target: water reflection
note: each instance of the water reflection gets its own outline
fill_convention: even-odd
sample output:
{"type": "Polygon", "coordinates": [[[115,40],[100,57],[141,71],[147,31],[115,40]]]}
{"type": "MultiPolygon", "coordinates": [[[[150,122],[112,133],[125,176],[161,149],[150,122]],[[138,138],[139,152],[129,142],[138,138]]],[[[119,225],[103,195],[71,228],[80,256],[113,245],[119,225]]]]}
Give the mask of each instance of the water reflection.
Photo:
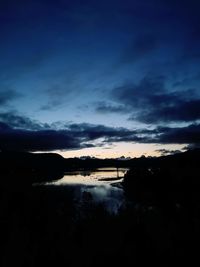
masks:
{"type": "Polygon", "coordinates": [[[65,174],[62,179],[55,181],[48,182],[45,184],[50,185],[71,185],[75,184],[80,185],[99,185],[110,184],[118,182],[121,182],[124,176],[124,175],[128,169],[126,168],[121,169],[107,168],[100,168],[94,171],[78,171],[65,173],[65,174]]]}
{"type": "Polygon", "coordinates": [[[60,187],[73,188],[74,196],[75,203],[78,203],[78,205],[88,205],[91,203],[103,204],[107,210],[112,213],[117,213],[119,209],[123,204],[124,200],[124,193],[121,187],[121,182],[128,168],[115,169],[117,168],[99,168],[94,171],[89,170],[85,171],[81,170],[82,171],[67,172],[61,179],[48,182],[34,184],[40,186],[53,187],[51,186],[60,187]]]}
{"type": "Polygon", "coordinates": [[[82,193],[81,198],[81,202],[85,201],[88,202],[93,201],[98,204],[100,203],[103,204],[107,211],[111,213],[118,213],[119,209],[123,206],[124,202],[124,193],[122,189],[118,187],[114,187],[108,184],[103,184],[105,185],[91,186],[85,187],[81,187],[81,191],[82,193]]]}

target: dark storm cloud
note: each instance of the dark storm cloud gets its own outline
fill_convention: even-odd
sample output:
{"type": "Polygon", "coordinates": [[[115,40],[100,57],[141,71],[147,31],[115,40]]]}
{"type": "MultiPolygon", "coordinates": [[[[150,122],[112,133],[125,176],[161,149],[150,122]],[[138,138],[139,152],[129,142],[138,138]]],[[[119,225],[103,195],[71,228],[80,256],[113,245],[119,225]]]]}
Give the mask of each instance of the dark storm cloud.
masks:
{"type": "MultiPolygon", "coordinates": [[[[191,122],[196,121],[200,119],[200,97],[195,89],[188,89],[180,91],[171,91],[166,87],[167,79],[162,76],[154,77],[150,77],[146,76],[137,84],[129,85],[125,85],[117,88],[113,90],[112,95],[113,98],[118,104],[122,108],[121,113],[127,112],[128,114],[132,113],[130,116],[130,120],[135,120],[146,123],[151,123],[174,122],[191,122]]],[[[120,110],[116,111],[120,113],[120,110]]]]}

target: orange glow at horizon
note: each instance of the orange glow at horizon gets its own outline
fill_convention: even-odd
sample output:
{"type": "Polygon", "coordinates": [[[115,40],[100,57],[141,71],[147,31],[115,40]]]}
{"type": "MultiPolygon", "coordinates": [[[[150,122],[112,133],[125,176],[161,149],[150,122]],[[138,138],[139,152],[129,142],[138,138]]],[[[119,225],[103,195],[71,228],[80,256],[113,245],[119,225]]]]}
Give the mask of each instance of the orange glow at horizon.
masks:
{"type": "Polygon", "coordinates": [[[155,150],[161,149],[172,150],[182,150],[185,145],[169,145],[147,144],[141,144],[125,143],[121,142],[123,143],[118,143],[113,145],[110,147],[100,147],[86,148],[78,150],[60,151],[54,151],[59,154],[66,158],[70,158],[77,157],[87,156],[99,158],[116,158],[121,157],[121,156],[134,158],[135,157],[141,157],[142,155],[149,156],[160,156],[160,153],[155,150]]]}

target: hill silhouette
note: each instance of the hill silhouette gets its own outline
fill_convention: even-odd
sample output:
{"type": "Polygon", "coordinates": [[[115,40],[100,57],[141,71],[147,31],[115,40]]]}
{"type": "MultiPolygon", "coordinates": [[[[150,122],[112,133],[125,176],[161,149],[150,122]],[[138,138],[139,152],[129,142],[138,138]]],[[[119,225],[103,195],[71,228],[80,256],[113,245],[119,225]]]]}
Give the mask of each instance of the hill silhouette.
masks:
{"type": "Polygon", "coordinates": [[[31,184],[35,182],[39,182],[57,179],[61,178],[64,172],[65,164],[64,158],[60,155],[55,153],[32,153],[24,152],[11,151],[7,152],[0,152],[0,172],[3,177],[4,175],[4,183],[8,182],[12,185],[13,182],[23,184],[31,184]],[[6,179],[8,176],[7,181],[6,179]]]}
{"type": "Polygon", "coordinates": [[[189,201],[189,197],[193,191],[200,190],[200,149],[193,150],[182,153],[150,159],[146,158],[143,158],[132,162],[130,169],[125,175],[123,183],[125,191],[128,197],[133,198],[139,197],[140,200],[144,201],[148,200],[161,202],[161,199],[168,201],[170,199],[174,201],[189,201]]]}

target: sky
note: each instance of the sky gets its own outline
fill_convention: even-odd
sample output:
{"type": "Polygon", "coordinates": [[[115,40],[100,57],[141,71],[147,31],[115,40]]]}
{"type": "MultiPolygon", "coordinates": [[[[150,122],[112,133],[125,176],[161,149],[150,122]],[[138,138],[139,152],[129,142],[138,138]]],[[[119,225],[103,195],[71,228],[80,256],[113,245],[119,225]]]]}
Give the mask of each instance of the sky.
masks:
{"type": "Polygon", "coordinates": [[[200,4],[198,0],[103,0],[99,1],[35,0],[0,0],[0,32],[1,36],[0,49],[0,150],[19,150],[35,152],[56,152],[66,157],[82,156],[109,157],[131,157],[163,155],[200,146],[200,18],[199,14],[200,4]]]}

